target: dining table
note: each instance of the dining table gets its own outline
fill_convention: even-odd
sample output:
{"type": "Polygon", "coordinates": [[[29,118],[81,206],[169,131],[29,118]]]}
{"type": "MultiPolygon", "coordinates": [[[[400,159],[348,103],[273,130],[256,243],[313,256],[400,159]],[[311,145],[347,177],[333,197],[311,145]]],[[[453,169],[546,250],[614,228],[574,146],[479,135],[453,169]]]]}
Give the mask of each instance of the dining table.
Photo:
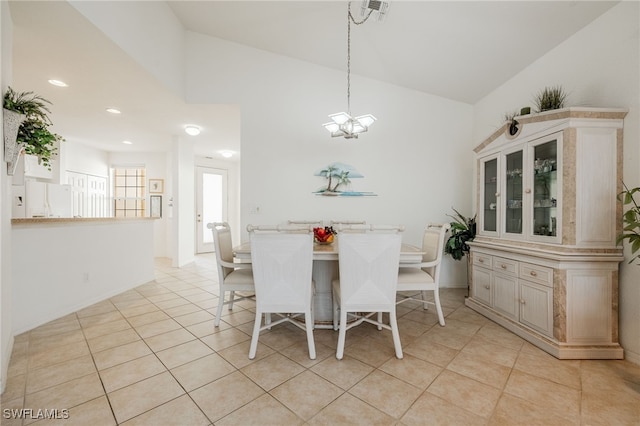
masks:
{"type": "MultiPolygon", "coordinates": [[[[313,262],[312,277],[315,284],[314,305],[315,328],[333,328],[333,314],[332,283],[333,279],[338,278],[339,271],[338,258],[339,236],[330,244],[314,243],[313,252],[313,262]]],[[[403,265],[422,262],[422,258],[424,251],[419,247],[404,243],[402,243],[400,253],[400,264],[403,265]]],[[[245,242],[233,248],[235,257],[244,262],[250,262],[251,258],[251,246],[250,242],[245,242]]]]}

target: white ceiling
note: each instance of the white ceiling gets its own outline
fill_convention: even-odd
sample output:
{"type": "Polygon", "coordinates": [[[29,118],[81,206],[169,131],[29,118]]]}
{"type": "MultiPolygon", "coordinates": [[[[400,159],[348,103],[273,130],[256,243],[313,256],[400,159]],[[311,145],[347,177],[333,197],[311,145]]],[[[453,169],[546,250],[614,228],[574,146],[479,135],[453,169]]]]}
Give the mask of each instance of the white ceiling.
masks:
{"type": "MultiPolygon", "coordinates": [[[[85,143],[110,151],[163,151],[169,148],[174,135],[181,135],[184,124],[193,123],[203,127],[202,135],[195,137],[197,154],[216,157],[221,149],[239,150],[240,117],[238,105],[188,105],[165,88],[65,2],[11,1],[10,7],[14,28],[13,88],[19,91],[32,90],[53,102],[52,115],[56,131],[69,141],[85,143]],[[61,89],[46,84],[49,77],[67,81],[71,87],[61,89]],[[123,115],[113,117],[104,111],[111,106],[122,109],[123,115]],[[121,144],[124,139],[133,141],[134,145],[121,144]]],[[[352,27],[352,73],[466,103],[473,104],[532,63],[617,3],[593,1],[469,1],[395,1],[391,2],[388,15],[382,23],[372,19],[362,25],[352,27]]],[[[273,52],[346,72],[347,2],[329,1],[169,1],[170,7],[186,29],[273,52]]],[[[353,1],[353,13],[359,13],[361,1],[353,1]]]]}

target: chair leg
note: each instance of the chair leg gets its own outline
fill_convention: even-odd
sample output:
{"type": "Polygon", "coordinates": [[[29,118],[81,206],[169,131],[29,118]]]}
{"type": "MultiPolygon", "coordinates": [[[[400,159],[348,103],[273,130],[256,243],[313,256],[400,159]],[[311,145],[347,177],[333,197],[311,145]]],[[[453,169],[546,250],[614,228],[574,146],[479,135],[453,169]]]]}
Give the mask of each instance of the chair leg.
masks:
{"type": "Polygon", "coordinates": [[[439,291],[437,287],[434,291],[434,299],[438,316],[440,326],[445,326],[445,322],[439,296],[439,291]]]}
{"type": "Polygon", "coordinates": [[[219,299],[215,317],[214,322],[214,327],[219,327],[221,319],[222,310],[224,303],[224,299],[225,295],[223,290],[221,289],[220,288],[219,295],[219,299]]]}
{"type": "Polygon", "coordinates": [[[395,309],[393,312],[389,312],[391,330],[394,344],[396,356],[398,359],[402,359],[403,355],[399,333],[396,316],[395,309]]]}
{"type": "Polygon", "coordinates": [[[235,291],[231,291],[230,294],[229,308],[227,309],[231,311],[233,308],[233,303],[235,299],[235,291]]]}
{"type": "Polygon", "coordinates": [[[381,331],[383,327],[382,326],[383,318],[383,314],[382,312],[378,312],[377,315],[377,320],[378,324],[377,327],[379,331],[381,331]]]}
{"type": "Polygon", "coordinates": [[[333,298],[333,327],[334,331],[337,331],[339,327],[339,311],[340,311],[338,302],[337,301],[336,295],[334,294],[332,300],[333,298]]]}
{"type": "Polygon", "coordinates": [[[347,315],[346,311],[342,310],[340,312],[339,331],[338,342],[336,354],[336,359],[343,359],[346,334],[347,319],[347,315]]]}
{"type": "Polygon", "coordinates": [[[427,291],[421,291],[421,295],[423,302],[423,309],[427,310],[428,308],[427,295],[427,291]]]}
{"type": "Polygon", "coordinates": [[[314,325],[313,316],[310,308],[305,314],[305,325],[308,343],[309,357],[312,360],[316,358],[316,353],[314,340],[313,331],[314,325]]]}
{"type": "Polygon", "coordinates": [[[256,309],[256,314],[254,323],[254,327],[251,342],[250,344],[249,359],[254,359],[256,354],[257,348],[258,338],[259,336],[262,317],[262,312],[256,309]]]}

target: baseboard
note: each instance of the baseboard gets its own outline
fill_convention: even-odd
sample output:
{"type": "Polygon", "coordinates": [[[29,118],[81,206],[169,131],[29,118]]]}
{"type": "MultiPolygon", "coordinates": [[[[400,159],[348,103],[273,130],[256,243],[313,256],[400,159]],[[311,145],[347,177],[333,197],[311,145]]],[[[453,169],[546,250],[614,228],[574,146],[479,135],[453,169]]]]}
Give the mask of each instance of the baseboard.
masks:
{"type": "Polygon", "coordinates": [[[640,366],[640,354],[629,351],[630,350],[625,350],[625,360],[637,365],[640,366]]]}

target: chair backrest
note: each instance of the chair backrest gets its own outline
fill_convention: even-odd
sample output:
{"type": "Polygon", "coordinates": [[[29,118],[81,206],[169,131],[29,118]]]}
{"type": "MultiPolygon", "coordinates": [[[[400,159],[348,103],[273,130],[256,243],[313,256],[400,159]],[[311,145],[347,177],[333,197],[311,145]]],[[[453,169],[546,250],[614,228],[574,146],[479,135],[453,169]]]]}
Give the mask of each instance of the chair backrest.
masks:
{"type": "Polygon", "coordinates": [[[368,225],[364,223],[354,223],[352,224],[343,224],[337,225],[337,232],[356,233],[363,233],[371,231],[380,232],[389,232],[393,233],[400,232],[404,231],[404,225],[380,225],[372,224],[368,225]]]}
{"type": "Polygon", "coordinates": [[[330,226],[335,226],[354,225],[365,225],[367,221],[363,220],[331,220],[330,222],[330,226]]]}
{"type": "Polygon", "coordinates": [[[429,223],[425,229],[423,236],[422,249],[424,253],[422,260],[424,263],[429,262],[435,262],[435,265],[423,269],[431,275],[437,283],[440,270],[440,266],[444,251],[444,244],[446,233],[450,228],[450,224],[437,224],[429,223]]]}
{"type": "Polygon", "coordinates": [[[341,306],[348,312],[360,311],[364,312],[383,311],[389,312],[395,305],[401,242],[401,234],[385,232],[385,233],[370,232],[368,233],[347,233],[338,235],[340,291],[341,306]]]}
{"type": "Polygon", "coordinates": [[[311,233],[289,232],[261,232],[250,232],[252,265],[256,296],[256,303],[263,312],[304,312],[309,303],[312,290],[313,237],[311,233]]]}
{"type": "Polygon", "coordinates": [[[288,220],[287,223],[289,225],[311,225],[315,227],[320,227],[324,226],[322,220],[288,220]]]}
{"type": "Polygon", "coordinates": [[[235,269],[235,268],[224,266],[225,262],[227,264],[233,263],[234,258],[230,225],[226,222],[216,222],[214,223],[210,223],[206,226],[212,230],[213,236],[216,261],[218,268],[220,282],[224,281],[225,277],[235,269]]]}
{"type": "Polygon", "coordinates": [[[249,224],[246,229],[250,233],[266,233],[264,232],[273,233],[279,232],[300,233],[308,233],[313,231],[313,225],[309,224],[298,224],[276,225],[255,225],[249,224]]]}

